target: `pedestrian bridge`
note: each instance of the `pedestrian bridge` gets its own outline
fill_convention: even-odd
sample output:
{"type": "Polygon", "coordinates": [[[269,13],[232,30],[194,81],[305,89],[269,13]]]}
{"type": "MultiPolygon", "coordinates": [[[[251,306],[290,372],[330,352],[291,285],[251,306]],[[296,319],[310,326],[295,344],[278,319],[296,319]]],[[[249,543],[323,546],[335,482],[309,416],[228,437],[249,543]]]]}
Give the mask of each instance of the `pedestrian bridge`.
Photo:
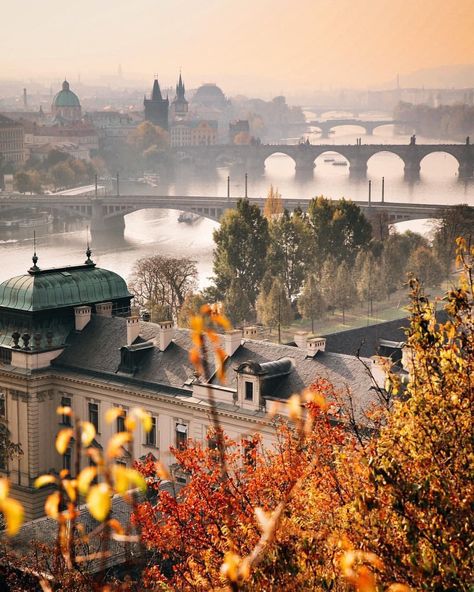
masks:
{"type": "MultiPolygon", "coordinates": [[[[26,208],[40,208],[49,210],[57,215],[73,215],[90,221],[91,231],[95,234],[107,231],[123,232],[125,225],[124,217],[128,214],[145,209],[169,209],[186,212],[191,212],[218,222],[225,210],[235,208],[239,197],[125,195],[92,197],[87,195],[42,195],[0,194],[0,216],[26,208]]],[[[431,218],[436,218],[441,210],[455,207],[436,204],[417,204],[409,203],[354,201],[369,219],[380,218],[387,224],[404,221],[431,218]]],[[[291,211],[299,206],[303,211],[307,210],[310,199],[283,199],[283,206],[291,211]]],[[[264,209],[265,197],[248,197],[250,202],[264,209]]]]}

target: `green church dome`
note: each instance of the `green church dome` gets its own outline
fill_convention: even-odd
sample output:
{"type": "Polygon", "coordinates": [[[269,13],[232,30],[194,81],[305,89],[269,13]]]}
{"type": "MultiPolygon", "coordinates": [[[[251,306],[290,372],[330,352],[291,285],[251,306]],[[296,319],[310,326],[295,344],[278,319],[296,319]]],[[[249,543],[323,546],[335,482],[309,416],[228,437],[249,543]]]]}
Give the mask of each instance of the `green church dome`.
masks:
{"type": "Polygon", "coordinates": [[[75,93],[70,90],[69,83],[65,80],[62,85],[62,90],[56,94],[53,100],[53,107],[59,108],[64,107],[80,107],[80,103],[79,99],[75,93]]]}
{"type": "Polygon", "coordinates": [[[126,299],[130,300],[131,296],[124,279],[116,273],[96,267],[92,262],[83,265],[41,270],[37,267],[35,262],[34,266],[30,269],[29,273],[11,278],[0,284],[0,309],[4,308],[32,312],[63,308],[126,299]]]}

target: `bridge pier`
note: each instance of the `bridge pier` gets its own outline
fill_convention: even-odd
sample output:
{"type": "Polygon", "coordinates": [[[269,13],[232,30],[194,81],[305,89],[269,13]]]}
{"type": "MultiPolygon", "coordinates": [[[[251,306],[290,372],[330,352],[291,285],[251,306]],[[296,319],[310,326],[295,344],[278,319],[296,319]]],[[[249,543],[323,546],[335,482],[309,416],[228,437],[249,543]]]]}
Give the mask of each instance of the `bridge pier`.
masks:
{"type": "Polygon", "coordinates": [[[123,215],[118,215],[108,218],[105,217],[105,210],[101,200],[93,200],[92,202],[91,233],[92,236],[99,236],[105,233],[112,233],[116,235],[124,236],[125,223],[123,215]]]}
{"type": "Polygon", "coordinates": [[[368,166],[367,163],[367,159],[363,157],[356,157],[349,160],[350,167],[349,172],[350,177],[358,179],[365,179],[367,176],[367,170],[368,166]]]}
{"type": "Polygon", "coordinates": [[[468,179],[474,176],[474,161],[468,159],[460,160],[459,163],[458,175],[460,179],[468,179]]]}
{"type": "Polygon", "coordinates": [[[405,161],[404,172],[404,176],[405,180],[411,182],[418,181],[420,178],[420,172],[421,166],[419,160],[410,159],[405,161]]]}

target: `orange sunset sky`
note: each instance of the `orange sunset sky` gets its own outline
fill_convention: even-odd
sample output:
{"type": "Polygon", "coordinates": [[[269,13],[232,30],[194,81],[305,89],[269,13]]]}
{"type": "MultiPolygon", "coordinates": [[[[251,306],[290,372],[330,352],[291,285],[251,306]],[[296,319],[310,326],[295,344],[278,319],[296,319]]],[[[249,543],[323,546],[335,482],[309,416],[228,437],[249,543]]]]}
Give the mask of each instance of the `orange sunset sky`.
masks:
{"type": "Polygon", "coordinates": [[[210,80],[230,85],[235,93],[238,89],[277,92],[290,86],[294,89],[377,86],[418,69],[447,65],[474,63],[474,0],[126,0],[86,0],[71,2],[64,0],[2,0],[1,18],[4,22],[0,39],[0,78],[67,76],[74,81],[79,74],[84,82],[97,75],[116,73],[120,63],[124,74],[149,78],[158,73],[163,85],[173,84],[180,66],[189,87],[210,80]]]}

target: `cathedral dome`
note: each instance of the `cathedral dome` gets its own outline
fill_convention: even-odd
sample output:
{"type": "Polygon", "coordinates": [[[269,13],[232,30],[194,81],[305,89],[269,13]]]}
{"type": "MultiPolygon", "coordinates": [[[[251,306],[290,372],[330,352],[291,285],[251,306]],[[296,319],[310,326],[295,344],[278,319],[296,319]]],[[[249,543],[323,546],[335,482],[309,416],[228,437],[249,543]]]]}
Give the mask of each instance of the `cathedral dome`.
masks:
{"type": "Polygon", "coordinates": [[[207,83],[199,87],[196,91],[192,99],[194,103],[198,103],[207,107],[211,107],[224,108],[227,106],[227,100],[222,90],[215,84],[211,83],[207,83]]]}
{"type": "Polygon", "coordinates": [[[70,90],[69,83],[65,80],[62,85],[62,90],[58,92],[55,96],[53,100],[53,107],[57,108],[70,107],[80,107],[80,103],[79,99],[75,93],[70,90]]]}

